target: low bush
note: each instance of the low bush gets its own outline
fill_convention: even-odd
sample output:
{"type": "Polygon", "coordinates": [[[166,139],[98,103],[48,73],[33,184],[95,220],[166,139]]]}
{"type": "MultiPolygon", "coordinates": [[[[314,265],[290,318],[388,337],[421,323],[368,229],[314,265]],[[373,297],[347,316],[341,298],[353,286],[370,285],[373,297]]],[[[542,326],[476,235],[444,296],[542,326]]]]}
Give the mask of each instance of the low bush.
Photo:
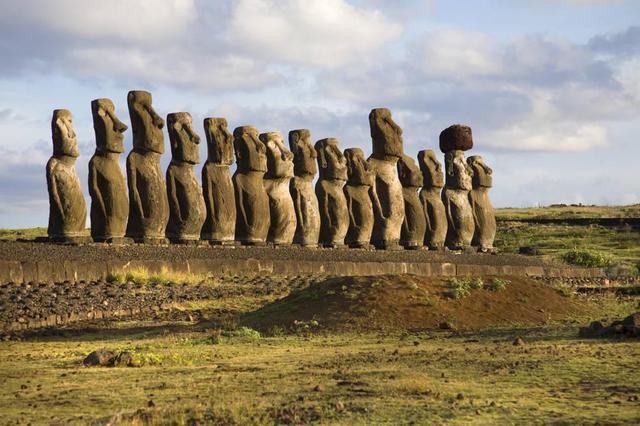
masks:
{"type": "Polygon", "coordinates": [[[493,278],[488,284],[486,288],[491,291],[495,292],[504,290],[507,286],[511,284],[511,281],[505,279],[497,278],[493,278]]]}
{"type": "Polygon", "coordinates": [[[561,259],[567,263],[579,266],[588,267],[594,267],[594,268],[610,266],[612,264],[612,260],[610,256],[601,252],[586,250],[573,249],[573,250],[568,251],[561,255],[561,259]]]}

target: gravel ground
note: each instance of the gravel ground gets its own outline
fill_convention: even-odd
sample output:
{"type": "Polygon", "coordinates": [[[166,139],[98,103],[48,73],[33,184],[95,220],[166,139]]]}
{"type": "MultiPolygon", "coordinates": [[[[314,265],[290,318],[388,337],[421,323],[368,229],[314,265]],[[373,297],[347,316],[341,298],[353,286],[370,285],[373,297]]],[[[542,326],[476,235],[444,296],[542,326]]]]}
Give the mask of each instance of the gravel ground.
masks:
{"type": "Polygon", "coordinates": [[[530,266],[540,266],[542,262],[540,258],[509,254],[500,254],[496,255],[473,253],[440,252],[423,250],[407,250],[393,251],[350,249],[309,249],[295,246],[287,247],[223,247],[174,245],[160,246],[151,246],[135,244],[120,246],[112,246],[105,244],[90,244],[77,246],[30,242],[0,241],[0,260],[12,261],[77,260],[89,262],[107,260],[169,260],[176,261],[192,259],[223,259],[242,260],[247,259],[270,260],[292,260],[325,262],[338,261],[369,262],[446,262],[467,264],[530,266]]]}

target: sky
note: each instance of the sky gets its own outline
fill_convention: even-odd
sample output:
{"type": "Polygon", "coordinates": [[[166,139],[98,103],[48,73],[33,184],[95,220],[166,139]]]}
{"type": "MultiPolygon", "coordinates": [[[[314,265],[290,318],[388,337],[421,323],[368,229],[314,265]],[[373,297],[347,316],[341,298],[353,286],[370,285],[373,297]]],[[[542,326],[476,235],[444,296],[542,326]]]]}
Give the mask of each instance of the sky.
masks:
{"type": "MultiPolygon", "coordinates": [[[[374,107],[388,107],[403,130],[405,153],[414,157],[420,149],[438,149],[438,133],[451,124],[460,123],[473,127],[474,147],[468,154],[481,155],[494,171],[493,204],[497,207],[525,207],[564,203],[620,205],[640,202],[640,2],[635,0],[402,0],[113,0],[100,2],[77,0],[0,0],[0,228],[46,226],[48,214],[45,165],[52,152],[50,120],[54,108],[71,109],[81,154],[76,165],[90,205],[86,184],[88,162],[96,147],[89,102],[102,97],[113,99],[120,120],[129,124],[126,93],[134,89],[151,91],[157,113],[189,112],[203,141],[202,121],[206,117],[227,117],[230,130],[241,125],[255,125],[261,132],[280,131],[286,139],[289,129],[310,128],[313,141],[336,136],[342,148],[359,147],[371,153],[368,113],[374,107]]],[[[132,145],[130,129],[124,142],[128,152],[132,145]]],[[[171,158],[168,148],[162,162],[165,168],[171,158]]],[[[206,143],[202,143],[201,160],[206,158],[206,143]]]]}

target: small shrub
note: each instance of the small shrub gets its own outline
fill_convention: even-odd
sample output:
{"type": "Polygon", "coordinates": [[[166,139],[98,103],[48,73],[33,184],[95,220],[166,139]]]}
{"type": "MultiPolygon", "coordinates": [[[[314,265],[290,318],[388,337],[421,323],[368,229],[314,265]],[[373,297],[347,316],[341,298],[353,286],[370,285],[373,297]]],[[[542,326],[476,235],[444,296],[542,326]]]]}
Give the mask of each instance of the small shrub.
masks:
{"type": "Polygon", "coordinates": [[[260,332],[249,327],[243,326],[238,328],[230,330],[226,330],[222,332],[223,337],[236,338],[244,338],[250,340],[256,340],[261,338],[260,332]]]}
{"type": "Polygon", "coordinates": [[[594,251],[574,249],[564,253],[561,257],[564,262],[571,264],[586,267],[594,267],[594,268],[610,266],[612,263],[611,257],[603,253],[594,251]]]}
{"type": "Polygon", "coordinates": [[[467,297],[470,293],[471,285],[472,281],[470,279],[462,278],[450,278],[448,281],[449,286],[449,290],[446,295],[450,298],[458,300],[467,297]]]}
{"type": "Polygon", "coordinates": [[[484,283],[482,279],[478,277],[479,278],[475,278],[471,281],[470,286],[473,289],[481,289],[484,287],[484,283]]]}
{"type": "Polygon", "coordinates": [[[489,283],[486,288],[491,291],[496,292],[504,290],[507,286],[511,284],[511,281],[504,279],[497,278],[493,278],[489,283]]]}

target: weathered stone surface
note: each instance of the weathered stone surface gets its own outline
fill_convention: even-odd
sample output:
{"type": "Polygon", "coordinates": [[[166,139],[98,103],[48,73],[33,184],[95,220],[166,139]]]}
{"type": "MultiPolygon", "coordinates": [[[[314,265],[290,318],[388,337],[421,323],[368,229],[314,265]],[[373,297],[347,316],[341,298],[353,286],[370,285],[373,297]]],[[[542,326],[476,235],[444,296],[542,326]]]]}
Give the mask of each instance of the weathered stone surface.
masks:
{"type": "Polygon", "coordinates": [[[489,191],[492,186],[492,169],[485,164],[481,156],[471,156],[466,160],[473,172],[472,185],[473,189],[469,192],[469,198],[473,214],[475,226],[474,235],[472,241],[472,246],[476,247],[483,252],[492,251],[496,232],[496,224],[495,213],[489,197],[489,191]]]}
{"type": "Polygon", "coordinates": [[[440,150],[444,153],[455,150],[465,151],[469,150],[473,147],[472,132],[470,127],[464,125],[456,124],[447,128],[440,133],[439,142],[440,150]]]}
{"type": "Polygon", "coordinates": [[[374,181],[370,191],[374,214],[374,225],[371,242],[378,248],[387,249],[394,249],[399,248],[398,244],[400,237],[402,225],[404,218],[404,202],[402,194],[402,186],[398,176],[396,164],[398,160],[403,154],[402,130],[392,119],[390,110],[383,108],[375,108],[369,114],[370,131],[373,145],[373,152],[367,161],[374,175],[374,181]]]}
{"type": "Polygon", "coordinates": [[[160,167],[160,158],[164,151],[164,137],[162,131],[165,122],[155,111],[152,106],[152,97],[150,93],[145,91],[130,91],[127,98],[133,136],[133,149],[128,155],[126,164],[129,193],[129,215],[126,234],[137,242],[157,243],[165,241],[165,230],[169,216],[169,209],[164,176],[160,167]]]}
{"type": "Polygon", "coordinates": [[[94,366],[113,366],[117,355],[113,352],[105,349],[101,349],[92,352],[83,360],[83,364],[85,367],[94,366]]]}
{"type": "Polygon", "coordinates": [[[316,152],[310,141],[310,132],[307,128],[289,131],[289,145],[293,154],[294,176],[290,182],[290,190],[296,214],[297,224],[293,242],[306,247],[316,247],[318,243],[320,230],[320,216],[318,200],[313,187],[313,180],[317,172],[316,160],[317,156],[316,152]]]}
{"type": "Polygon", "coordinates": [[[373,175],[365,159],[363,150],[357,148],[349,148],[344,151],[344,155],[346,159],[348,179],[344,189],[349,215],[349,228],[344,242],[351,247],[364,248],[369,248],[374,221],[373,212],[373,208],[369,192],[373,182],[373,175]]]}
{"type": "Polygon", "coordinates": [[[206,209],[202,189],[197,181],[193,166],[199,163],[199,146],[200,138],[195,132],[192,126],[192,119],[190,114],[185,112],[167,114],[167,124],[172,155],[172,159],[166,171],[167,191],[170,213],[166,231],[167,237],[173,242],[186,242],[199,240],[202,227],[206,217],[206,209]]]}
{"type": "Polygon", "coordinates": [[[321,223],[319,242],[325,247],[339,247],[344,245],[344,241],[349,225],[349,214],[343,189],[347,176],[346,160],[338,146],[338,140],[334,138],[326,138],[315,142],[319,171],[319,177],[315,189],[319,204],[321,223]]]}
{"type": "Polygon", "coordinates": [[[207,140],[208,152],[208,158],[202,170],[202,183],[207,215],[201,234],[202,238],[218,244],[232,244],[235,238],[236,216],[236,208],[234,190],[229,168],[234,163],[233,150],[233,137],[227,129],[227,120],[223,118],[205,118],[204,127],[207,140]]]}
{"type": "Polygon", "coordinates": [[[441,191],[444,184],[444,177],[441,164],[437,159],[433,150],[423,150],[418,153],[418,162],[423,175],[423,185],[419,195],[425,215],[426,223],[426,229],[424,243],[430,250],[440,250],[444,249],[445,242],[447,231],[447,217],[441,195],[441,191]]]}
{"type": "Polygon", "coordinates": [[[263,177],[267,170],[266,147],[259,141],[257,128],[250,126],[241,126],[234,129],[234,149],[237,162],[237,169],[233,176],[237,214],[236,227],[236,240],[246,245],[265,245],[270,225],[269,199],[263,184],[263,177]]]}
{"type": "Polygon", "coordinates": [[[260,133],[259,138],[266,147],[267,171],[264,177],[264,186],[269,198],[270,224],[267,241],[277,245],[288,245],[292,243],[297,223],[293,201],[289,189],[289,183],[294,174],[293,154],[285,146],[282,136],[277,132],[260,133]]]}
{"type": "Polygon", "coordinates": [[[91,234],[95,242],[102,242],[124,237],[126,229],[129,206],[125,179],[119,163],[120,154],[124,152],[124,132],[129,128],[117,118],[113,102],[109,99],[103,98],[91,101],[91,105],[96,142],[96,151],[89,163],[89,192],[92,200],[90,212],[91,226],[91,234]]]}
{"type": "Polygon", "coordinates": [[[86,206],[75,164],[77,158],[79,154],[75,131],[72,124],[72,115],[70,111],[62,109],[54,110],[51,124],[53,144],[53,155],[47,163],[46,168],[47,185],[49,194],[49,212],[48,235],[53,241],[73,241],[77,238],[81,238],[85,231],[86,215],[86,206]]]}
{"type": "Polygon", "coordinates": [[[404,202],[405,215],[401,232],[400,244],[408,249],[415,249],[423,247],[426,229],[426,219],[424,210],[422,204],[418,195],[418,191],[423,183],[423,175],[413,159],[409,156],[403,155],[397,163],[397,168],[400,181],[402,185],[402,191],[404,202]]]}
{"type": "Polygon", "coordinates": [[[447,216],[448,225],[446,241],[446,246],[455,250],[461,250],[470,247],[475,228],[472,208],[469,199],[469,193],[472,188],[472,171],[465,161],[463,151],[458,150],[450,151],[445,154],[446,182],[444,191],[442,193],[442,198],[447,216]]]}

